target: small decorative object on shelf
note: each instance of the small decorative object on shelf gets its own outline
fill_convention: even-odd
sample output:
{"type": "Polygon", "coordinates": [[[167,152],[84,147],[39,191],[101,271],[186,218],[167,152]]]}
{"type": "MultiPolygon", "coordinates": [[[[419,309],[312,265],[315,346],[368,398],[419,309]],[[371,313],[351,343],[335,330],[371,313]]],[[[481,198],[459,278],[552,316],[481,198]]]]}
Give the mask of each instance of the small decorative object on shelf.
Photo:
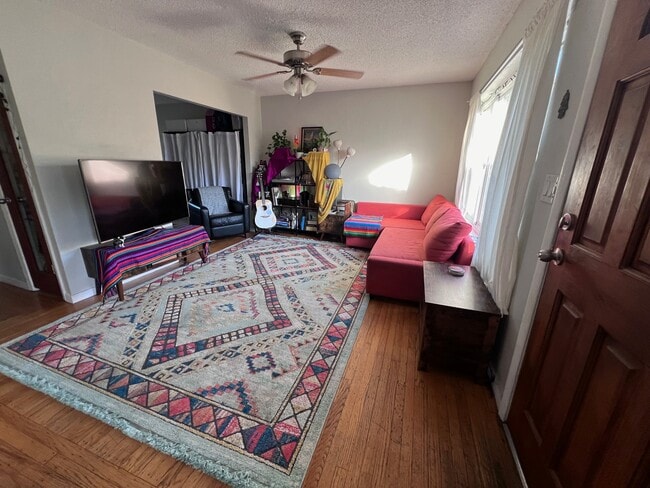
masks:
{"type": "Polygon", "coordinates": [[[337,164],[333,163],[332,163],[328,165],[327,165],[324,170],[325,176],[326,178],[331,179],[337,179],[340,177],[341,169],[337,164]]]}
{"type": "Polygon", "coordinates": [[[332,144],[335,149],[337,157],[337,163],[331,163],[325,167],[325,176],[330,179],[335,179],[340,178],[341,170],[347,159],[355,155],[356,151],[353,147],[348,147],[346,151],[342,151],[343,141],[337,138],[332,144]],[[341,159],[342,154],[346,154],[345,155],[342,162],[341,159]]]}

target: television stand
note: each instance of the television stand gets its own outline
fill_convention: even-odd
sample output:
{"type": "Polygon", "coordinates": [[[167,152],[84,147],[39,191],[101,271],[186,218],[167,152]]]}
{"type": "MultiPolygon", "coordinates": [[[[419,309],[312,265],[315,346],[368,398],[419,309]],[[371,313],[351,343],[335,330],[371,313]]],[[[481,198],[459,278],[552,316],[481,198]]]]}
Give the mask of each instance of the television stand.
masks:
{"type": "Polygon", "coordinates": [[[203,262],[207,261],[210,239],[202,226],[187,226],[170,229],[152,229],[125,241],[123,247],[114,247],[113,242],[82,247],[81,251],[88,276],[95,280],[96,292],[104,297],[116,286],[119,299],[124,301],[124,290],[123,279],[131,275],[136,274],[168,259],[176,257],[182,262],[186,262],[188,253],[198,250],[203,262]]]}

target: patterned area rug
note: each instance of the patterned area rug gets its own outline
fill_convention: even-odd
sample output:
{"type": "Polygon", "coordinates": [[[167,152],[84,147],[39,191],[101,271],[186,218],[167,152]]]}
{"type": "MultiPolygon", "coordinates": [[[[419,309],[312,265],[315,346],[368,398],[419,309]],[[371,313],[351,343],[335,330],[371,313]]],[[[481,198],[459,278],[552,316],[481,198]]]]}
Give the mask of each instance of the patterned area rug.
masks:
{"type": "Polygon", "coordinates": [[[365,311],[365,251],[347,248],[341,245],[281,236],[259,235],[211,256],[208,264],[194,263],[130,292],[124,302],[111,299],[0,346],[0,371],[97,418],[234,486],[299,486],[307,469],[365,311]]]}

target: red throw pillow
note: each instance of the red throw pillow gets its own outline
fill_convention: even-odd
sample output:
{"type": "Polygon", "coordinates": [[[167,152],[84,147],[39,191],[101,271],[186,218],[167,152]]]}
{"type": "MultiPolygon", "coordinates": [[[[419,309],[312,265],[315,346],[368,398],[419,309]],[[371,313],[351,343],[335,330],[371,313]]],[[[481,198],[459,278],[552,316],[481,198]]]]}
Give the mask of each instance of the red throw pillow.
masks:
{"type": "Polygon", "coordinates": [[[471,225],[465,221],[458,209],[454,207],[449,209],[434,223],[426,234],[423,242],[426,261],[443,262],[448,261],[454,254],[465,237],[468,236],[472,229],[471,225]]]}
{"type": "Polygon", "coordinates": [[[426,226],[435,210],[439,208],[443,203],[450,203],[441,195],[436,195],[429,203],[421,216],[421,220],[422,224],[426,226]]]}
{"type": "Polygon", "coordinates": [[[451,209],[456,208],[452,203],[447,201],[441,205],[434,211],[425,227],[425,234],[427,234],[432,226],[444,215],[451,209]]]}

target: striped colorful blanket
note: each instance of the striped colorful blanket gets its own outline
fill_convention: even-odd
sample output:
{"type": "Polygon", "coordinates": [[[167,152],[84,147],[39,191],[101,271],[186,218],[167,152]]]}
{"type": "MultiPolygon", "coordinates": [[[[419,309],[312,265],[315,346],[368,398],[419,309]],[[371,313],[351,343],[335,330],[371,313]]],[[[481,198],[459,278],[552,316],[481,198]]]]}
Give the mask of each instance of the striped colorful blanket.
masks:
{"type": "Polygon", "coordinates": [[[125,273],[132,270],[175,255],[201,245],[206,257],[209,251],[209,244],[210,240],[203,226],[186,226],[176,229],[153,229],[137,237],[127,241],[123,248],[105,247],[99,247],[96,251],[97,263],[99,280],[102,286],[102,295],[106,295],[123,277],[125,273]]]}
{"type": "Polygon", "coordinates": [[[344,222],[344,235],[351,237],[365,237],[372,238],[378,236],[382,228],[381,222],[382,222],[384,216],[376,216],[368,215],[354,214],[344,222]]]}

